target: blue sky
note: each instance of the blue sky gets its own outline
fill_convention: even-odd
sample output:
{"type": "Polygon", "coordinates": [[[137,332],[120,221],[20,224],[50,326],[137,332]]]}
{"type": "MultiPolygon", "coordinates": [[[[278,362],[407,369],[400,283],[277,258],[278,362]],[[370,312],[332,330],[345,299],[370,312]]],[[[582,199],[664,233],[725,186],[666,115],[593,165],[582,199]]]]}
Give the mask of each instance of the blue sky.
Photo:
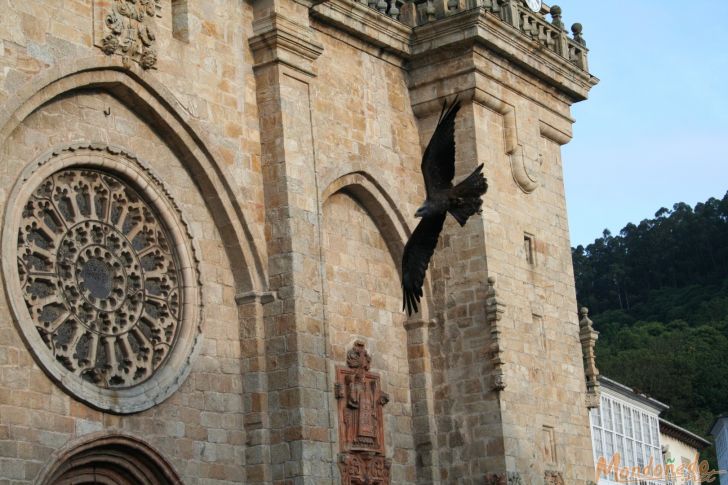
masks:
{"type": "Polygon", "coordinates": [[[652,217],[658,209],[681,201],[693,205],[710,197],[722,198],[728,189],[728,29],[728,2],[720,0],[693,0],[686,2],[675,0],[613,0],[609,2],[590,0],[558,0],[567,27],[576,22],[582,23],[584,37],[590,50],[590,72],[601,80],[590,92],[590,99],[574,106],[574,139],[563,148],[564,171],[572,245],[591,243],[606,227],[616,234],[628,223],[652,217]]]}

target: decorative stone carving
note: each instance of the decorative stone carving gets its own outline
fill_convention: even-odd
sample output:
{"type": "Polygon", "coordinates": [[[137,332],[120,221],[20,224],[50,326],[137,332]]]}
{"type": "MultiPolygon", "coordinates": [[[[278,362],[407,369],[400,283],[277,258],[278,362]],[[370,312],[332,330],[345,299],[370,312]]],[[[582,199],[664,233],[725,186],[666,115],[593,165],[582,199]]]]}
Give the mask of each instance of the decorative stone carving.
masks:
{"type": "Polygon", "coordinates": [[[560,471],[546,470],[544,476],[544,485],[565,485],[562,473],[560,471]]]}
{"type": "Polygon", "coordinates": [[[600,385],[598,381],[599,372],[596,366],[595,350],[594,350],[599,333],[593,329],[593,323],[588,316],[588,308],[582,307],[580,311],[580,341],[582,346],[583,358],[587,390],[586,397],[586,404],[587,408],[594,408],[599,407],[600,399],[600,385]]]}
{"type": "Polygon", "coordinates": [[[552,5],[550,8],[550,14],[552,18],[552,25],[557,28],[561,30],[565,30],[565,26],[562,19],[562,10],[560,6],[556,5],[552,5]]]}
{"type": "Polygon", "coordinates": [[[339,401],[339,415],[340,445],[342,451],[372,451],[384,453],[383,418],[382,410],[389,400],[388,394],[381,392],[379,375],[369,372],[371,359],[363,342],[357,341],[347,354],[347,367],[338,367],[337,371],[335,389],[336,397],[339,401]]]}
{"type": "Polygon", "coordinates": [[[375,453],[367,452],[360,452],[358,453],[341,453],[339,456],[339,465],[342,478],[342,485],[388,485],[390,482],[390,475],[391,461],[383,456],[375,453]]]}
{"type": "Polygon", "coordinates": [[[110,5],[103,14],[104,32],[100,47],[108,55],[118,54],[139,63],[145,70],[151,68],[156,64],[157,58],[154,18],[161,17],[161,0],[111,0],[110,5]]]}
{"type": "Polygon", "coordinates": [[[573,36],[574,42],[586,48],[586,43],[582,35],[583,29],[582,24],[578,23],[574,23],[571,28],[573,36]]]}
{"type": "Polygon", "coordinates": [[[502,357],[503,352],[500,345],[500,337],[501,329],[499,323],[505,311],[505,304],[498,297],[495,287],[496,281],[494,277],[488,277],[488,290],[486,302],[486,318],[490,325],[491,333],[491,343],[490,356],[493,367],[493,380],[492,389],[498,391],[504,390],[506,386],[503,369],[504,361],[502,357]]]}
{"type": "Polygon", "coordinates": [[[389,396],[381,390],[379,375],[369,372],[371,360],[363,342],[357,341],[347,353],[347,367],[339,366],[336,371],[335,396],[338,401],[338,418],[340,449],[339,464],[343,484],[356,484],[389,485],[389,477],[390,461],[385,458],[385,450],[383,426],[383,406],[389,402],[389,396]]]}
{"type": "Polygon", "coordinates": [[[69,146],[53,152],[28,168],[10,196],[20,204],[9,212],[3,237],[3,272],[20,330],[38,362],[58,384],[80,399],[100,409],[126,413],[147,409],[167,397],[182,383],[190,368],[190,359],[198,340],[201,305],[195,252],[181,216],[161,184],[139,160],[117,148],[97,144],[69,146]]]}
{"type": "Polygon", "coordinates": [[[535,148],[529,147],[525,147],[519,144],[515,148],[509,155],[511,167],[512,175],[518,187],[526,193],[531,193],[538,187],[543,159],[543,155],[537,152],[535,148]]]}
{"type": "Polygon", "coordinates": [[[25,205],[18,235],[18,270],[26,304],[41,337],[55,358],[73,373],[98,386],[108,388],[129,387],[148,379],[164,360],[175,341],[180,318],[179,269],[165,230],[153,211],[133,189],[114,176],[88,169],[67,169],[55,173],[43,181],[25,205]]]}
{"type": "Polygon", "coordinates": [[[519,473],[517,472],[508,472],[504,473],[491,473],[487,474],[484,478],[484,485],[523,485],[523,483],[519,473]]]}

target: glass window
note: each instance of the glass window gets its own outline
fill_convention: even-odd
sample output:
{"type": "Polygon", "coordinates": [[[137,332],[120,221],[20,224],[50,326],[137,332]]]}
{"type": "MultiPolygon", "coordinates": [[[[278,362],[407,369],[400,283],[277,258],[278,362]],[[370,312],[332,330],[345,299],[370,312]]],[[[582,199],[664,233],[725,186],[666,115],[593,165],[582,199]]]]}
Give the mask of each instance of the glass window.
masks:
{"type": "Polygon", "coordinates": [[[624,413],[624,425],[625,433],[627,437],[632,438],[634,437],[633,432],[632,421],[630,409],[625,406],[624,413]]]}
{"type": "Polygon", "coordinates": [[[604,429],[609,430],[613,430],[612,415],[611,413],[612,409],[612,402],[609,398],[606,401],[607,406],[604,408],[603,413],[604,429]]]}
{"type": "Polygon", "coordinates": [[[638,410],[634,409],[632,409],[633,425],[634,425],[635,435],[635,439],[638,441],[642,441],[642,437],[640,419],[640,414],[638,410]]]}
{"type": "Polygon", "coordinates": [[[622,415],[622,408],[621,404],[615,402],[613,407],[614,413],[615,431],[620,434],[624,433],[623,432],[622,415]]]}

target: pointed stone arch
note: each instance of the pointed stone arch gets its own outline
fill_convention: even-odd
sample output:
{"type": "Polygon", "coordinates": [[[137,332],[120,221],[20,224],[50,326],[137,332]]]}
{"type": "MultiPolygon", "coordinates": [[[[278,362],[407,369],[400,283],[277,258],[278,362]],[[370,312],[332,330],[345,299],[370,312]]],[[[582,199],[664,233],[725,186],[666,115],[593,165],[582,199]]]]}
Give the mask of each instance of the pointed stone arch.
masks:
{"type": "Polygon", "coordinates": [[[255,243],[263,240],[258,229],[250,225],[233,187],[226,179],[219,163],[220,159],[203,139],[204,128],[188,114],[173,94],[150,74],[133,65],[125,67],[118,58],[97,55],[64,63],[60,62],[32,79],[0,108],[0,146],[4,145],[10,135],[35,110],[63,94],[86,89],[100,89],[114,96],[157,130],[190,173],[204,194],[215,194],[205,198],[212,217],[221,235],[234,277],[238,294],[264,291],[267,287],[267,275],[265,262],[265,248],[255,243]]]}
{"type": "MultiPolygon", "coordinates": [[[[342,175],[329,184],[323,192],[321,198],[323,207],[331,196],[337,193],[343,193],[349,196],[368,212],[372,220],[379,230],[387,246],[401,280],[401,261],[404,247],[412,232],[408,226],[404,217],[393,199],[372,175],[364,171],[356,171],[342,175]]],[[[424,287],[420,318],[410,317],[411,320],[427,320],[431,312],[431,293],[429,283],[426,279],[424,287]]]]}
{"type": "Polygon", "coordinates": [[[104,433],[99,433],[88,436],[65,447],[52,455],[51,461],[33,482],[42,485],[80,485],[87,484],[120,485],[161,485],[182,483],[181,479],[171,464],[159,453],[148,444],[139,438],[127,435],[111,435],[104,433]]]}

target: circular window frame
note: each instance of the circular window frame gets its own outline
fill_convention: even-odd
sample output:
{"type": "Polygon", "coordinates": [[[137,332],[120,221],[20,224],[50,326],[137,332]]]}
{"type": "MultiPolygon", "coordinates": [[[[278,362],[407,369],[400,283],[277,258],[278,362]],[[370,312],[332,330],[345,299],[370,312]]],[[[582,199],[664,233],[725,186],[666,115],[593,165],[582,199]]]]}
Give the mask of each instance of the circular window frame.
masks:
{"type": "Polygon", "coordinates": [[[52,380],[73,397],[97,409],[118,414],[130,414],[148,409],[162,402],[178,389],[190,373],[193,360],[199,351],[201,341],[202,293],[197,245],[181,212],[159,177],[155,175],[148,164],[132,154],[120,148],[104,144],[75,144],[50,151],[25,168],[16,182],[7,200],[2,235],[2,268],[5,289],[17,328],[34,359],[52,380]],[[152,208],[167,231],[179,265],[180,289],[183,293],[180,320],[175,344],[160,367],[146,380],[134,386],[125,388],[103,388],[85,380],[67,369],[56,360],[39,334],[24,299],[17,261],[18,254],[17,239],[24,206],[41,183],[56,172],[69,168],[88,169],[104,172],[125,182],[142,197],[147,205],[152,208]]]}

